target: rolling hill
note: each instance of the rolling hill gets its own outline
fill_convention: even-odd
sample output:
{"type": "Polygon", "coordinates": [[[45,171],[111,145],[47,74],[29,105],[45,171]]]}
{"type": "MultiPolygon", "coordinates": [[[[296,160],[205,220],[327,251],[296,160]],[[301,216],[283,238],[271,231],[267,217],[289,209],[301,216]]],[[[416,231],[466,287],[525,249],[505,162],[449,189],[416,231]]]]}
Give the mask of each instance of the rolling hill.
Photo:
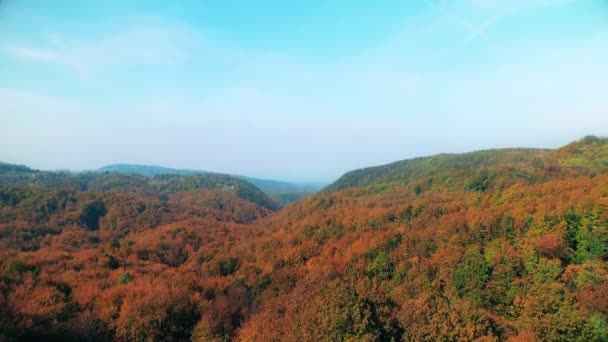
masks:
{"type": "MultiPolygon", "coordinates": [[[[324,184],[302,183],[302,184],[263,179],[238,175],[233,176],[245,180],[253,184],[283,206],[296,201],[308,195],[316,192],[322,188],[324,184]]],[[[204,171],[184,169],[176,169],[150,165],[124,164],[113,164],[99,168],[93,172],[113,172],[127,174],[134,174],[146,176],[169,175],[189,175],[210,173],[208,171],[204,171]]]]}
{"type": "Polygon", "coordinates": [[[509,169],[520,173],[519,177],[532,179],[539,181],[545,178],[543,170],[547,167],[561,168],[560,170],[565,172],[577,168],[576,172],[605,172],[608,168],[608,160],[602,157],[598,158],[595,152],[598,147],[604,152],[608,147],[606,147],[606,139],[589,136],[581,140],[555,150],[541,149],[497,149],[458,154],[443,154],[400,161],[385,165],[366,168],[352,171],[345,174],[336,181],[325,188],[325,192],[338,191],[344,189],[384,183],[397,183],[406,184],[412,181],[426,177],[444,175],[449,172],[457,172],[464,173],[482,169],[504,170],[509,169]]]}
{"type": "Polygon", "coordinates": [[[93,171],[94,172],[111,172],[127,174],[135,174],[145,176],[152,176],[168,174],[185,175],[201,174],[208,173],[207,171],[201,171],[182,169],[176,169],[159,166],[151,165],[127,164],[110,164],[112,165],[107,165],[93,171]]]}
{"type": "Polygon", "coordinates": [[[274,210],[278,209],[278,204],[271,199],[254,185],[242,179],[226,175],[214,173],[204,173],[188,175],[162,174],[148,177],[130,173],[114,173],[106,172],[102,173],[90,172],[75,173],[65,172],[37,171],[23,166],[19,166],[3,163],[0,167],[0,184],[21,185],[29,185],[44,188],[77,191],[109,191],[114,190],[119,191],[127,189],[140,189],[144,191],[156,191],[162,193],[170,193],[182,191],[192,191],[200,189],[221,190],[232,192],[243,199],[248,200],[268,209],[274,210]]]}
{"type": "MultiPolygon", "coordinates": [[[[86,174],[86,190],[75,188],[79,183],[65,175],[54,175],[60,180],[37,183],[0,184],[0,331],[9,340],[96,340],[295,341],[439,341],[608,341],[608,139],[588,137],[555,150],[508,149],[428,157],[350,172],[322,192],[276,211],[264,206],[264,201],[237,194],[236,187],[252,187],[232,178],[170,175],[148,177],[110,173],[86,174]]],[[[7,167],[13,175],[32,171],[7,167]]]]}

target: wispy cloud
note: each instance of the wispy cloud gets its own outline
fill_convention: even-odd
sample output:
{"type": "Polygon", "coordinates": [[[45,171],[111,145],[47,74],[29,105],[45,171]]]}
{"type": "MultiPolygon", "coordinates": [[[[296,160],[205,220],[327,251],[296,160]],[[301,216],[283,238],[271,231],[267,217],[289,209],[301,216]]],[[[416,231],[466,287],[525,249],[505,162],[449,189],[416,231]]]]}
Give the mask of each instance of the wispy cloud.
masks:
{"type": "Polygon", "coordinates": [[[424,0],[430,7],[436,10],[441,17],[446,17],[454,23],[469,32],[473,38],[476,37],[484,37],[485,33],[496,23],[499,21],[504,14],[505,10],[500,7],[495,7],[493,13],[485,14],[481,21],[475,21],[467,18],[465,15],[461,14],[462,10],[462,6],[455,7],[453,2],[448,2],[441,0],[424,0]],[[460,11],[456,9],[458,7],[460,11]]]}
{"type": "Polygon", "coordinates": [[[473,8],[509,13],[518,12],[543,8],[563,5],[575,0],[511,0],[507,1],[503,0],[467,0],[470,6],[473,8]]]}
{"type": "Polygon", "coordinates": [[[149,65],[169,67],[175,66],[189,57],[182,47],[188,43],[189,37],[186,32],[175,29],[161,29],[136,27],[122,30],[98,37],[88,37],[84,39],[71,39],[57,34],[47,35],[44,45],[25,44],[4,44],[4,50],[14,57],[33,62],[54,64],[67,67],[82,77],[86,77],[93,73],[102,72],[113,67],[140,65],[149,65]]]}
{"type": "Polygon", "coordinates": [[[463,38],[463,43],[469,43],[475,40],[481,40],[489,48],[495,53],[499,45],[490,37],[489,32],[509,16],[516,15],[527,11],[550,7],[561,6],[573,1],[573,0],[472,0],[457,1],[436,0],[424,0],[425,3],[439,13],[441,17],[446,18],[461,29],[465,30],[468,34],[463,38]]]}

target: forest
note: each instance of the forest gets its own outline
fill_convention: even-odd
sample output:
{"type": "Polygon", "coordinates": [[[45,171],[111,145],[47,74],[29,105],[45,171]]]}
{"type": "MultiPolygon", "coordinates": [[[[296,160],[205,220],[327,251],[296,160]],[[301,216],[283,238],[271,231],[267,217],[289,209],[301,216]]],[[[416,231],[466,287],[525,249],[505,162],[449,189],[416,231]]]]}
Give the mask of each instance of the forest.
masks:
{"type": "Polygon", "coordinates": [[[318,193],[282,207],[251,183],[225,174],[163,175],[146,176],[111,172],[74,174],[33,170],[24,166],[0,164],[0,341],[233,341],[608,341],[608,139],[590,136],[557,149],[501,149],[418,158],[349,172],[318,193]]]}

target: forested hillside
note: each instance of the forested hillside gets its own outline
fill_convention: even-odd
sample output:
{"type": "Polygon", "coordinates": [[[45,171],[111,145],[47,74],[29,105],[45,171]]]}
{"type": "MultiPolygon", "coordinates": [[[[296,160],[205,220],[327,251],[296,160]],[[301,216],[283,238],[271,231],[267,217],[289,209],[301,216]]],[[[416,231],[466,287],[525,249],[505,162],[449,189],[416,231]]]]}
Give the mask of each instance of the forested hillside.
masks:
{"type": "Polygon", "coordinates": [[[480,151],[462,154],[443,154],[435,156],[405,160],[385,165],[356,170],[347,173],[324,190],[329,191],[334,191],[352,187],[357,187],[383,183],[407,183],[424,177],[441,175],[450,172],[458,171],[462,174],[472,171],[491,168],[498,171],[512,171],[510,176],[524,178],[536,182],[543,181],[547,176],[543,170],[560,166],[566,167],[559,171],[570,172],[575,167],[577,172],[602,172],[608,170],[608,160],[597,153],[606,152],[605,139],[589,136],[583,139],[556,150],[528,149],[501,149],[480,151]]]}
{"type": "MultiPolygon", "coordinates": [[[[244,180],[253,184],[278,203],[284,205],[294,202],[321,189],[322,186],[318,184],[298,184],[279,181],[262,179],[245,176],[236,175],[232,177],[244,180]]],[[[114,164],[105,166],[94,171],[95,172],[105,172],[146,176],[177,175],[196,175],[207,174],[210,172],[185,169],[177,169],[148,165],[122,164],[114,164]]]]}
{"type": "Polygon", "coordinates": [[[421,158],[348,173],[321,193],[279,210],[251,184],[228,177],[168,176],[150,178],[109,174],[93,176],[47,175],[8,166],[0,188],[0,325],[3,340],[84,340],[309,341],[327,340],[406,341],[468,340],[491,341],[607,341],[608,333],[608,139],[589,137],[555,150],[508,149],[421,158]],[[32,173],[27,183],[18,173],[32,173]]]}

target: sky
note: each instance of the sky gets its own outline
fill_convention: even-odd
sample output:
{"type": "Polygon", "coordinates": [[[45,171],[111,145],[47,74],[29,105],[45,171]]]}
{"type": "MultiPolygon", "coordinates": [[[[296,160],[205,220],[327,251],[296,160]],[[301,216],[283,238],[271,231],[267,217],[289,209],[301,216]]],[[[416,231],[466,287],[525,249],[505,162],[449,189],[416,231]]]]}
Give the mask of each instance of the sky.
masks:
{"type": "Polygon", "coordinates": [[[0,161],[23,164],[40,169],[90,170],[112,163],[135,163],[204,170],[292,181],[332,181],[348,170],[424,155],[505,147],[558,147],[588,134],[608,136],[608,0],[376,0],[242,1],[226,0],[160,1],[0,0],[0,161]]]}

